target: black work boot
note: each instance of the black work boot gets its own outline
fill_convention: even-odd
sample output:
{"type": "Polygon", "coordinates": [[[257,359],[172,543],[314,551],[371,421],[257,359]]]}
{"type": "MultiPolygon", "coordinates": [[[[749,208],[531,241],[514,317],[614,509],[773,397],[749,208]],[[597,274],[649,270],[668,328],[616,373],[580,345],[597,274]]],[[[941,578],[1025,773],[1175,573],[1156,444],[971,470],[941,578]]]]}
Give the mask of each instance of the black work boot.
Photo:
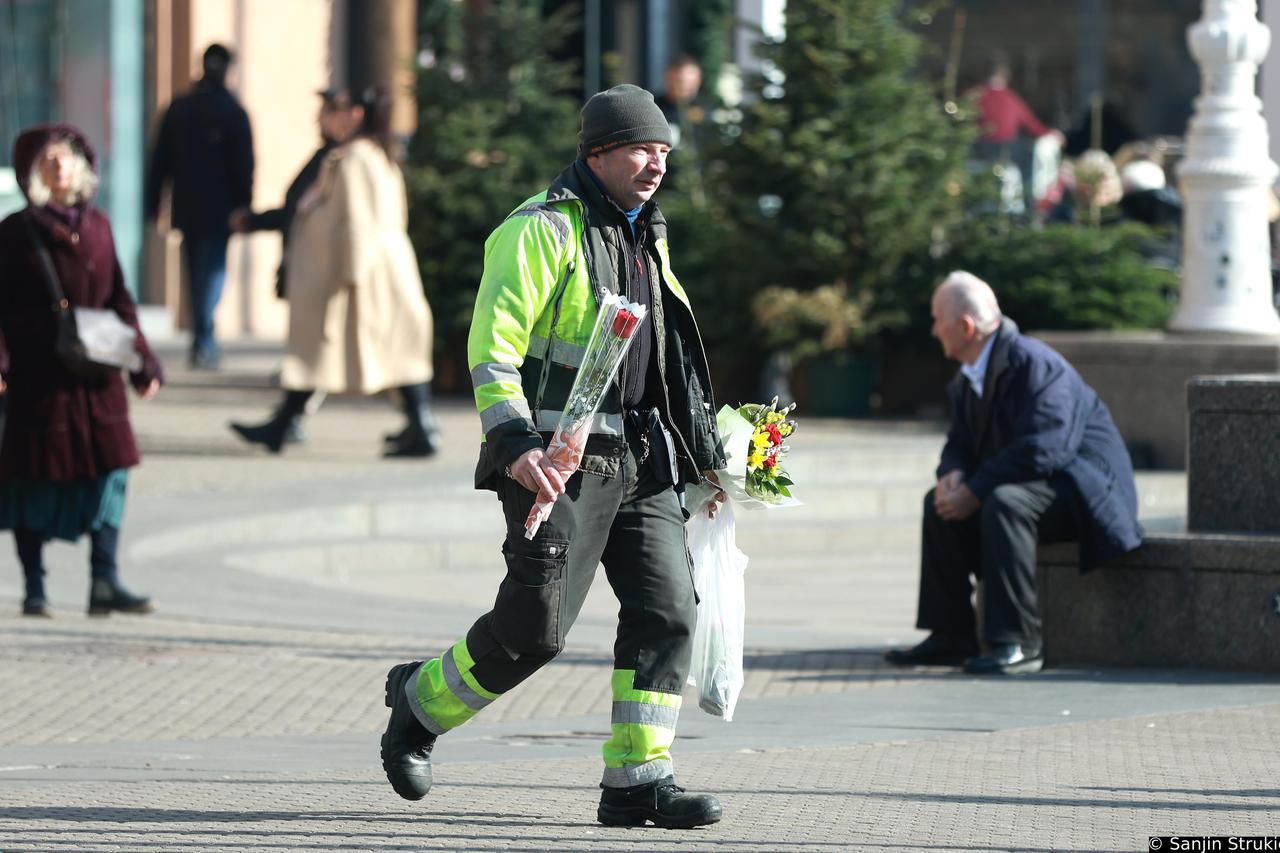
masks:
{"type": "Polygon", "coordinates": [[[381,757],[385,775],[398,795],[407,800],[419,800],[426,796],[432,785],[432,771],[430,755],[437,737],[422,726],[411,709],[405,687],[424,662],[416,661],[395,666],[388,672],[385,689],[385,704],[391,711],[389,721],[381,740],[381,757]]]}
{"type": "Polygon", "coordinates": [[[604,787],[597,814],[600,824],[612,826],[643,826],[649,821],[659,828],[684,829],[716,823],[722,819],[722,806],[716,798],[707,794],[690,794],[676,784],[670,776],[656,782],[629,788],[604,787]]]}
{"type": "Polygon", "coordinates": [[[280,406],[267,422],[257,425],[250,425],[232,422],[230,428],[247,442],[264,445],[271,453],[281,453],[285,443],[297,443],[297,438],[291,440],[291,436],[300,433],[300,422],[313,391],[288,391],[280,406]]]}
{"type": "Polygon", "coordinates": [[[131,592],[117,580],[95,579],[92,583],[88,611],[90,616],[105,616],[115,612],[133,614],[148,614],[155,611],[155,607],[149,597],[137,595],[131,592]]]}
{"type": "Polygon", "coordinates": [[[405,429],[397,435],[386,437],[387,446],[384,457],[427,457],[435,454],[439,448],[439,428],[432,409],[430,382],[412,386],[405,386],[399,389],[407,422],[405,429]]]}

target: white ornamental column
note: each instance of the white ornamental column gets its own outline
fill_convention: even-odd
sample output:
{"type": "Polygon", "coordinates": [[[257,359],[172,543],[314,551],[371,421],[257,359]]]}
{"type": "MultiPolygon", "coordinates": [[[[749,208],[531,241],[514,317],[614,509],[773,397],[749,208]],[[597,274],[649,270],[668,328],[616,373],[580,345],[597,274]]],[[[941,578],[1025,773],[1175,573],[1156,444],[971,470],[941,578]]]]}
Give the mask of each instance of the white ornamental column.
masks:
{"type": "Polygon", "coordinates": [[[1183,274],[1180,306],[1169,326],[1173,331],[1280,334],[1280,320],[1272,301],[1268,223],[1268,194],[1277,177],[1277,165],[1269,159],[1267,127],[1261,113],[1261,101],[1254,94],[1257,69],[1270,47],[1270,30],[1257,19],[1257,0],[1205,0],[1202,19],[1188,29],[1189,46],[1202,71],[1202,90],[1187,132],[1185,156],[1177,170],[1184,199],[1183,274]]]}

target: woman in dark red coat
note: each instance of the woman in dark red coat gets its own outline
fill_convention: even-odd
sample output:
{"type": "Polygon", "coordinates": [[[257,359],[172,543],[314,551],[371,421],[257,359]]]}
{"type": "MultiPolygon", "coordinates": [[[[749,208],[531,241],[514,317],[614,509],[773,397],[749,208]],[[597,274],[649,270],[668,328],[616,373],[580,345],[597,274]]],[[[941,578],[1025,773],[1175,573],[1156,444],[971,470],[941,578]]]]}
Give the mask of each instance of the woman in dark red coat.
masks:
{"type": "Polygon", "coordinates": [[[142,365],[129,379],[143,400],[155,394],[162,382],[162,370],[138,327],[136,307],[126,288],[107,217],[91,203],[97,184],[96,155],[81,132],[67,125],[42,125],[24,131],[15,142],[13,162],[29,207],[0,221],[0,389],[8,399],[8,414],[0,451],[0,529],[12,529],[25,577],[24,615],[49,616],[44,586],[43,544],[52,537],[72,541],[87,532],[92,539],[89,614],[152,612],[150,599],[130,593],[119,581],[116,557],[129,468],[139,463],[139,452],[130,424],[123,378],[119,372],[104,380],[87,380],[70,374],[54,352],[56,314],[31,229],[49,251],[64,296],[73,307],[109,308],[137,332],[136,346],[142,365]]]}

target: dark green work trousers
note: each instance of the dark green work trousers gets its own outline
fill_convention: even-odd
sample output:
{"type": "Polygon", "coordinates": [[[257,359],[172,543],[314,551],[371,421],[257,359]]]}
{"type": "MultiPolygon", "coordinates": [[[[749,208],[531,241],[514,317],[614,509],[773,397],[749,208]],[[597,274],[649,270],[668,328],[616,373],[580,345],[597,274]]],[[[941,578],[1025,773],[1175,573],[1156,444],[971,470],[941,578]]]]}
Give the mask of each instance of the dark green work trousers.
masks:
{"type": "Polygon", "coordinates": [[[555,657],[564,647],[566,634],[576,620],[599,564],[603,564],[608,580],[621,606],[614,653],[616,670],[634,670],[634,689],[680,695],[687,677],[696,618],[696,604],[681,507],[673,487],[656,474],[650,461],[639,464],[643,450],[630,419],[626,419],[627,446],[617,475],[611,478],[581,471],[574,474],[533,540],[526,540],[524,524],[536,496],[508,477],[502,480],[498,490],[508,529],[502,550],[508,567],[493,608],[472,626],[465,641],[474,663],[471,674],[489,693],[505,693],[555,657]]]}

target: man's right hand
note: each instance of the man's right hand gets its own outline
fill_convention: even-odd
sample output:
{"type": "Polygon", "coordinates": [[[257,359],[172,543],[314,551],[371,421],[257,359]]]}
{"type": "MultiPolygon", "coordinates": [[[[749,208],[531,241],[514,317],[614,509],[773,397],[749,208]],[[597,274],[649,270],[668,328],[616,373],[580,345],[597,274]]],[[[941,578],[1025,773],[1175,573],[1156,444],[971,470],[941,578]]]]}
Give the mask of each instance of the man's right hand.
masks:
{"type": "Polygon", "coordinates": [[[938,479],[935,491],[935,506],[939,498],[948,498],[960,485],[963,481],[963,472],[959,469],[953,469],[938,479]]]}
{"type": "Polygon", "coordinates": [[[565,481],[562,475],[546,457],[543,448],[534,448],[521,455],[510,467],[510,476],[523,487],[540,496],[552,500],[565,491],[565,481]]]}

